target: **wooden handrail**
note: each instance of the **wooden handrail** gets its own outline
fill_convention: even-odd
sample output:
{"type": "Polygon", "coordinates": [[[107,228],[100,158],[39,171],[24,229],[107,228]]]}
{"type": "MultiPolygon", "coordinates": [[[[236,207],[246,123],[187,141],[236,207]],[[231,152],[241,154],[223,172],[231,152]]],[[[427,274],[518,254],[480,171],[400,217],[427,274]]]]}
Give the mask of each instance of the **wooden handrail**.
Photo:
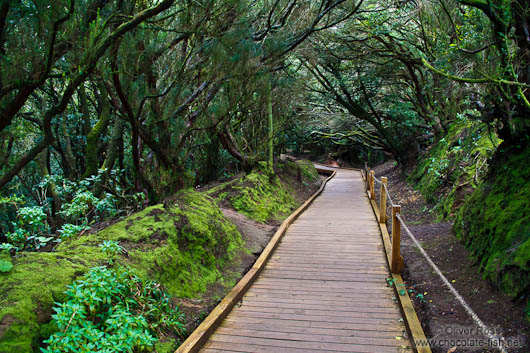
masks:
{"type": "MultiPolygon", "coordinates": [[[[395,216],[401,212],[401,207],[398,205],[392,205],[392,215],[391,219],[392,233],[391,269],[392,273],[401,274],[404,267],[404,261],[400,249],[401,227],[401,223],[395,216]]],[[[386,215],[387,211],[386,202],[387,204],[386,186],[388,181],[387,177],[381,177],[381,185],[379,195],[379,223],[386,224],[387,219],[386,215]]],[[[375,189],[375,171],[368,168],[366,164],[364,172],[365,176],[366,188],[369,194],[369,198],[375,202],[377,207],[377,203],[375,189]]]]}
{"type": "Polygon", "coordinates": [[[381,177],[380,199],[380,223],[386,223],[386,201],[387,203],[386,192],[385,187],[387,183],[387,177],[381,177]]]}
{"type": "Polygon", "coordinates": [[[395,216],[401,212],[401,205],[393,205],[392,208],[392,262],[391,266],[392,272],[397,274],[401,274],[404,266],[404,262],[403,258],[400,253],[401,224],[398,218],[395,216]]]}
{"type": "Polygon", "coordinates": [[[402,289],[406,286],[401,276],[402,271],[404,266],[404,262],[400,252],[401,224],[400,218],[396,217],[401,213],[401,206],[393,204],[389,194],[387,198],[387,187],[387,177],[381,177],[380,201],[379,204],[372,197],[370,186],[375,177],[373,171],[369,170],[365,163],[365,169],[363,175],[366,186],[366,190],[376,217],[379,220],[378,225],[380,229],[383,242],[385,249],[387,261],[394,283],[394,287],[400,306],[402,313],[406,320],[407,324],[407,329],[411,338],[415,353],[432,353],[431,349],[429,345],[418,345],[417,342],[427,342],[423,329],[419,321],[410,298],[407,291],[402,289]],[[390,237],[386,223],[387,219],[386,214],[386,204],[388,198],[392,207],[392,240],[390,237]]]}
{"type": "Polygon", "coordinates": [[[372,200],[375,200],[375,189],[374,185],[375,179],[374,171],[372,169],[370,172],[370,196],[372,200]]]}

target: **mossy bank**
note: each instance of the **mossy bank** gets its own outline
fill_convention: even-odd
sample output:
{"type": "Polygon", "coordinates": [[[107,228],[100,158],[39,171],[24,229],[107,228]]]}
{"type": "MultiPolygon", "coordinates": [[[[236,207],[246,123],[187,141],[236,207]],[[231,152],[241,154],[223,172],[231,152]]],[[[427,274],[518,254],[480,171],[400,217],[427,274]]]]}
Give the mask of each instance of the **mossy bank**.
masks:
{"type": "MultiPolygon", "coordinates": [[[[49,337],[53,330],[49,323],[54,303],[65,301],[65,287],[94,267],[108,264],[108,257],[100,247],[104,241],[115,241],[126,250],[116,256],[113,264],[132,268],[142,278],[154,280],[161,284],[166,292],[175,297],[196,297],[206,290],[208,285],[223,281],[223,269],[227,268],[239,251],[245,251],[245,245],[235,225],[224,217],[219,204],[227,203],[236,210],[260,222],[281,220],[300,204],[301,200],[293,196],[296,186],[319,183],[318,175],[311,163],[305,162],[278,163],[277,168],[282,177],[271,176],[261,167],[246,175],[206,192],[199,192],[192,189],[182,190],[164,203],[149,207],[97,232],[77,237],[61,243],[54,252],[23,252],[12,258],[3,259],[13,264],[13,268],[7,273],[0,273],[0,352],[30,352],[37,351],[43,340],[49,337]]],[[[168,352],[176,348],[171,343],[168,352]]]]}
{"type": "Polygon", "coordinates": [[[172,296],[193,296],[205,290],[207,285],[219,279],[221,270],[233,257],[237,249],[243,247],[241,236],[234,225],[226,219],[213,199],[194,190],[185,190],[178,193],[171,202],[149,207],[101,231],[61,243],[53,253],[24,253],[14,258],[13,268],[9,273],[1,274],[0,293],[1,306],[0,313],[0,352],[31,352],[51,333],[47,325],[51,315],[53,303],[63,301],[65,288],[76,278],[81,276],[94,266],[103,265],[108,259],[99,246],[105,240],[117,241],[126,251],[116,258],[118,263],[135,269],[142,277],[157,280],[172,296]]]}
{"type": "Polygon", "coordinates": [[[266,164],[260,164],[250,173],[236,180],[222,184],[207,192],[218,200],[221,204],[225,204],[233,208],[237,211],[259,222],[277,221],[284,218],[299,206],[300,202],[295,199],[295,184],[307,186],[318,181],[319,177],[314,165],[308,161],[301,160],[296,162],[284,161],[275,165],[276,174],[268,174],[266,164]]]}
{"type": "MultiPolygon", "coordinates": [[[[526,299],[530,294],[530,185],[528,181],[530,177],[530,147],[523,147],[506,149],[499,138],[483,123],[460,119],[451,124],[446,135],[435,144],[421,157],[415,170],[408,178],[426,198],[428,202],[434,203],[439,219],[454,219],[454,233],[470,251],[484,277],[495,286],[514,298],[526,299]]],[[[530,319],[530,303],[527,314],[530,319]]]]}
{"type": "Polygon", "coordinates": [[[471,251],[485,277],[489,279],[492,283],[514,298],[523,297],[529,298],[530,292],[530,182],[530,166],[528,162],[530,158],[530,145],[520,149],[504,149],[502,144],[490,165],[488,174],[458,212],[454,225],[455,233],[471,251]]]}

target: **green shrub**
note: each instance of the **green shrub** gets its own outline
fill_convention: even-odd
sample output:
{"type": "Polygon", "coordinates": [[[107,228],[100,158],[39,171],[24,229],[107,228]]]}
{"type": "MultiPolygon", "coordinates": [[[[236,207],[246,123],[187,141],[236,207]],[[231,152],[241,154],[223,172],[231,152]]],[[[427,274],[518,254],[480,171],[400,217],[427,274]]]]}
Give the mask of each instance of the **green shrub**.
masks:
{"type": "Polygon", "coordinates": [[[68,224],[64,224],[58,231],[59,234],[62,240],[68,239],[78,235],[81,231],[88,229],[89,229],[89,227],[80,225],[68,224]]]}
{"type": "MultiPolygon", "coordinates": [[[[473,120],[468,120],[464,114],[458,114],[458,119],[450,126],[446,135],[435,143],[419,160],[416,168],[409,177],[409,181],[413,182],[418,190],[425,196],[427,201],[436,204],[435,208],[443,219],[453,215],[456,208],[463,200],[464,195],[475,188],[488,170],[488,164],[501,141],[494,133],[490,132],[486,124],[473,120]]],[[[466,114],[475,114],[475,111],[467,111],[466,114]]]]}
{"type": "Polygon", "coordinates": [[[7,238],[9,242],[16,250],[23,249],[29,250],[38,249],[54,238],[44,236],[48,233],[49,229],[46,217],[47,217],[43,207],[37,206],[32,207],[25,207],[17,209],[17,222],[13,224],[14,231],[7,234],[7,238]]]}
{"type": "Polygon", "coordinates": [[[132,352],[151,351],[157,341],[157,337],[164,333],[173,332],[182,338],[185,333],[183,322],[184,316],[178,309],[171,306],[169,299],[156,282],[147,280],[142,281],[130,270],[119,268],[115,270],[104,267],[93,267],[83,279],[75,281],[66,291],[67,300],[54,308],[55,313],[52,317],[52,323],[57,329],[46,342],[47,348],[41,348],[42,353],[85,352],[132,352]]]}

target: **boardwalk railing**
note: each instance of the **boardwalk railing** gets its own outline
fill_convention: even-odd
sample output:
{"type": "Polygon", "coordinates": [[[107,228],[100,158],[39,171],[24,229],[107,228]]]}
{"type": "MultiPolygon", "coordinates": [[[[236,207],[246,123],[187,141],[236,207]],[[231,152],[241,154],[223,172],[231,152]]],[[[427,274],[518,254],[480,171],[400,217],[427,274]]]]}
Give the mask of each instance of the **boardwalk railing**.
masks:
{"type": "MultiPolygon", "coordinates": [[[[381,177],[381,180],[377,179],[373,170],[370,170],[366,164],[362,174],[366,184],[366,189],[376,216],[378,215],[379,224],[387,252],[387,256],[391,269],[392,275],[397,287],[404,286],[401,276],[404,264],[403,258],[400,253],[400,241],[402,228],[419,250],[427,262],[449,290],[470,316],[478,327],[484,331],[490,342],[496,342],[494,347],[502,353],[508,353],[505,345],[506,339],[501,335],[494,335],[468,304],[428,255],[412,232],[406,224],[401,215],[401,207],[393,203],[390,197],[387,186],[387,177],[381,177]],[[387,198],[392,209],[392,217],[391,221],[392,229],[392,239],[391,246],[388,240],[389,235],[386,226],[387,198]],[[381,184],[379,196],[379,207],[377,204],[375,184],[381,184]],[[392,256],[388,256],[389,252],[392,256]]],[[[407,291],[398,291],[400,304],[403,312],[407,319],[409,329],[418,353],[431,353],[430,347],[416,344],[418,342],[427,342],[424,337],[424,333],[420,329],[415,312],[410,309],[411,305],[407,291]]]]}
{"type": "Polygon", "coordinates": [[[365,182],[367,194],[370,199],[372,207],[377,218],[384,244],[388,262],[392,273],[392,280],[402,313],[406,319],[407,325],[413,346],[417,353],[431,353],[431,350],[415,311],[404,282],[402,278],[401,273],[404,267],[404,262],[401,252],[400,244],[402,226],[407,232],[408,228],[401,217],[401,206],[393,203],[391,196],[388,190],[386,177],[381,177],[381,180],[377,179],[374,171],[370,169],[365,165],[362,175],[365,182]],[[391,241],[387,226],[387,206],[391,206],[391,241]],[[380,185],[379,194],[379,200],[377,200],[376,185],[380,185]]]}
{"type": "Polygon", "coordinates": [[[387,187],[387,177],[381,177],[381,180],[376,178],[374,171],[365,166],[364,173],[364,177],[367,189],[371,200],[374,201],[376,208],[378,204],[379,218],[379,223],[386,225],[387,219],[387,201],[391,208],[391,236],[392,240],[391,247],[391,272],[397,274],[401,274],[404,266],[404,263],[400,248],[402,220],[400,216],[401,212],[401,206],[393,203],[392,199],[387,187]],[[378,203],[375,188],[376,183],[380,185],[379,197],[379,201],[378,203]]]}

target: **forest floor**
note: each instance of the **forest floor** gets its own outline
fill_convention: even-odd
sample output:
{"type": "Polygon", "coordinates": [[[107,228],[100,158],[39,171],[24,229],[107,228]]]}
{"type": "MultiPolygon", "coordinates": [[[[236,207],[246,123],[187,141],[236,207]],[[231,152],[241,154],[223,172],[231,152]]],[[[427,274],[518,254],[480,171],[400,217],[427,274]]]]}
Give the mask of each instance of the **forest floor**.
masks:
{"type": "MultiPolygon", "coordinates": [[[[406,177],[394,163],[390,161],[374,168],[376,177],[384,176],[388,177],[388,188],[394,204],[401,204],[403,217],[410,229],[434,262],[487,327],[500,334],[513,343],[509,352],[529,352],[530,342],[530,323],[523,318],[524,303],[511,300],[508,296],[492,287],[489,282],[483,279],[468,251],[453,234],[451,221],[437,221],[437,216],[433,209],[434,205],[427,204],[423,196],[406,182],[406,177]]],[[[413,300],[416,311],[423,326],[428,339],[435,338],[439,343],[440,347],[432,347],[433,353],[492,352],[500,351],[488,343],[488,339],[478,332],[476,325],[469,315],[430,266],[410,238],[406,235],[402,235],[402,252],[405,262],[403,277],[413,300]],[[476,347],[484,342],[488,347],[476,347]]]]}
{"type": "MultiPolygon", "coordinates": [[[[186,316],[186,329],[189,335],[198,326],[244,275],[248,272],[269,242],[278,227],[284,219],[274,219],[264,223],[258,222],[234,210],[228,203],[222,202],[220,206],[226,218],[236,225],[245,242],[245,247],[236,256],[230,265],[224,268],[221,274],[222,280],[212,284],[208,287],[201,297],[192,299],[188,298],[176,298],[175,303],[186,316]]],[[[320,186],[322,182],[326,177],[322,176],[313,183],[308,185],[303,185],[290,176],[277,171],[277,174],[283,182],[289,185],[294,197],[299,205],[306,201],[320,186]]],[[[198,187],[198,191],[206,191],[220,184],[219,180],[198,187]]]]}

